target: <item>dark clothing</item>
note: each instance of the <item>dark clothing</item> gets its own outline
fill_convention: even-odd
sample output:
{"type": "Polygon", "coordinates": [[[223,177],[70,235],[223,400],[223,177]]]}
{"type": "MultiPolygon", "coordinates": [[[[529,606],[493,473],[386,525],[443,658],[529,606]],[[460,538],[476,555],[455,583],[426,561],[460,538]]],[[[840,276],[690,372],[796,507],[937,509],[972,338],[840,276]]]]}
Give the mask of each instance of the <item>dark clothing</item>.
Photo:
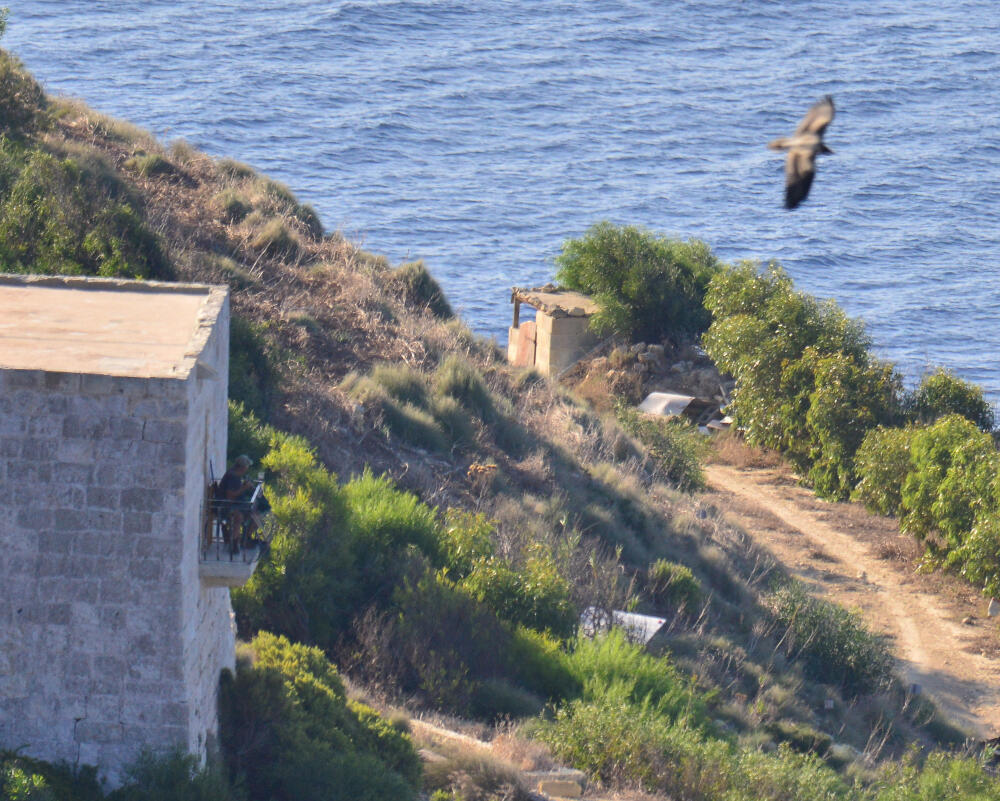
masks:
{"type": "Polygon", "coordinates": [[[239,492],[245,480],[240,476],[236,475],[232,470],[228,470],[223,476],[219,483],[219,488],[222,498],[226,500],[235,500],[239,497],[235,493],[239,492]]]}

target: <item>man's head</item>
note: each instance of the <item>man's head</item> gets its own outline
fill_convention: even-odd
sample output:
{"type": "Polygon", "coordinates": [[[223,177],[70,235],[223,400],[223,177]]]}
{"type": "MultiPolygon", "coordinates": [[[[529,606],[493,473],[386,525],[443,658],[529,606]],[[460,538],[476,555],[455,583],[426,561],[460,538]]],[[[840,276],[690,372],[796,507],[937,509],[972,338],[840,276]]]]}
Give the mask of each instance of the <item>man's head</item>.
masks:
{"type": "Polygon", "coordinates": [[[252,460],[246,455],[239,455],[234,461],[233,472],[240,476],[245,475],[252,465],[252,460]]]}

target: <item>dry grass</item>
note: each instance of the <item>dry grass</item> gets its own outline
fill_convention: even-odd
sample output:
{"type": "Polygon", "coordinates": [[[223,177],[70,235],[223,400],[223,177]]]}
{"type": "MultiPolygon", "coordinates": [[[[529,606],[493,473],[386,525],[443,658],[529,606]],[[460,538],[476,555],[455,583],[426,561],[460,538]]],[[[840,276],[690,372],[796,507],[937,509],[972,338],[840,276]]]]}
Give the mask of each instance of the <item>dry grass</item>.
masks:
{"type": "Polygon", "coordinates": [[[747,444],[735,429],[719,433],[711,438],[712,448],[710,456],[710,460],[717,463],[742,468],[766,468],[777,467],[782,464],[782,458],[777,452],[769,451],[747,444]]]}

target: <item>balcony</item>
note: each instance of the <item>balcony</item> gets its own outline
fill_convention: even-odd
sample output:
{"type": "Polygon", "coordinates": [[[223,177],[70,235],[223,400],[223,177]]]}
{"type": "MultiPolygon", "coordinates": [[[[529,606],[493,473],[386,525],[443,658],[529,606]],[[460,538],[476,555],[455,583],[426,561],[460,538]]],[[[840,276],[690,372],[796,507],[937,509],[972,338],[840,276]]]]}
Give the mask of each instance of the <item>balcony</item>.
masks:
{"type": "Polygon", "coordinates": [[[209,485],[202,529],[203,533],[199,561],[199,575],[202,585],[208,587],[236,587],[244,585],[251,577],[259,561],[268,551],[274,523],[269,513],[260,510],[264,483],[258,480],[251,496],[245,499],[229,500],[221,498],[216,481],[209,485]]]}

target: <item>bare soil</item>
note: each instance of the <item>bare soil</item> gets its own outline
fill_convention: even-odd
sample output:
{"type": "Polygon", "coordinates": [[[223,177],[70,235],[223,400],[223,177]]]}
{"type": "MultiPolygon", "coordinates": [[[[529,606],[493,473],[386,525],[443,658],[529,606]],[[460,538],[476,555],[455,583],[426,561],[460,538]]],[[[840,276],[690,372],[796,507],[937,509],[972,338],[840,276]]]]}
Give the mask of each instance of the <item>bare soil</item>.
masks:
{"type": "Polygon", "coordinates": [[[901,677],[934,700],[945,716],[979,740],[1000,735],[1000,622],[987,616],[987,601],[957,576],[919,572],[922,549],[909,535],[901,534],[894,519],[872,515],[856,504],[824,502],[799,485],[787,467],[715,465],[707,466],[709,492],[720,507],[816,595],[859,611],[872,629],[892,639],[901,677]]]}

